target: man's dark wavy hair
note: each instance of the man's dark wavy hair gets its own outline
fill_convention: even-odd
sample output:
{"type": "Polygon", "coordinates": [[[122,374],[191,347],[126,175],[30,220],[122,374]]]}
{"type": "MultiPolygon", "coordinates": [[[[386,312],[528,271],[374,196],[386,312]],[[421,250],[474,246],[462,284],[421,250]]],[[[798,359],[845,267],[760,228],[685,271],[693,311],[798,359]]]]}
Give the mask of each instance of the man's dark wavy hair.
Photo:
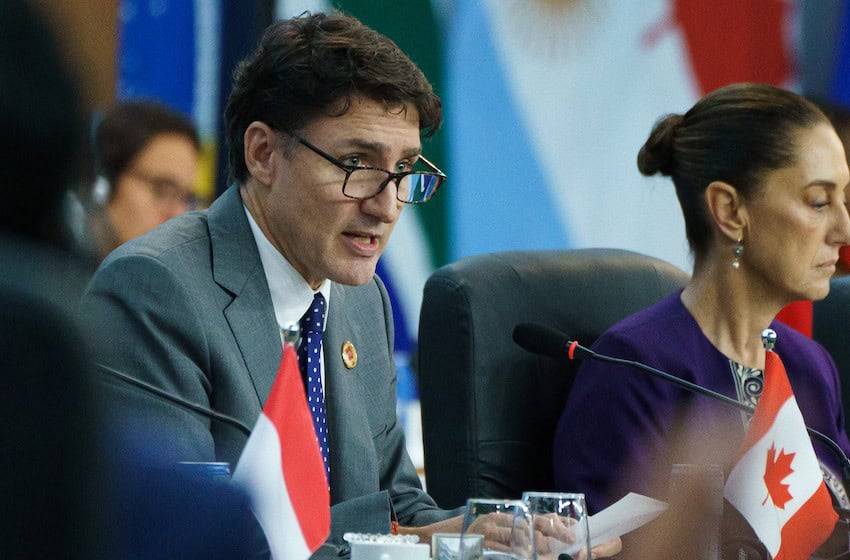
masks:
{"type": "Polygon", "coordinates": [[[403,110],[404,105],[415,107],[419,115],[421,132],[427,137],[438,129],[442,120],[441,102],[423,73],[390,39],[366,26],[355,18],[340,14],[306,13],[294,18],[276,22],[265,31],[255,51],[238,65],[234,72],[232,89],[225,111],[230,179],[243,183],[249,175],[244,160],[244,134],[250,122],[259,121],[279,131],[295,131],[320,116],[340,116],[348,110],[354,97],[361,96],[386,104],[388,110],[403,110]]]}

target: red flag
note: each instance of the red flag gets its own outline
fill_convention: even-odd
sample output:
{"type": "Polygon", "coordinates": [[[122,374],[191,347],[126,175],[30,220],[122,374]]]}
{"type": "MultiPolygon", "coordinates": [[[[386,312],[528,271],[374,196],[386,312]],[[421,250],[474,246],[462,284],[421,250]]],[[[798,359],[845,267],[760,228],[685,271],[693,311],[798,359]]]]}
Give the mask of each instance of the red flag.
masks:
{"type": "Polygon", "coordinates": [[[327,539],[330,529],[330,499],[325,469],[309,411],[293,344],[286,343],[284,349],[280,367],[264,408],[244,449],[234,472],[233,480],[244,488],[252,499],[254,511],[264,531],[273,557],[277,560],[306,559],[327,539]]]}
{"type": "Polygon", "coordinates": [[[781,360],[773,351],[767,351],[766,355],[763,392],[758,403],[743,444],[740,458],[727,479],[724,495],[744,517],[775,560],[790,560],[808,558],[831,534],[837,518],[815,454],[781,360]]]}

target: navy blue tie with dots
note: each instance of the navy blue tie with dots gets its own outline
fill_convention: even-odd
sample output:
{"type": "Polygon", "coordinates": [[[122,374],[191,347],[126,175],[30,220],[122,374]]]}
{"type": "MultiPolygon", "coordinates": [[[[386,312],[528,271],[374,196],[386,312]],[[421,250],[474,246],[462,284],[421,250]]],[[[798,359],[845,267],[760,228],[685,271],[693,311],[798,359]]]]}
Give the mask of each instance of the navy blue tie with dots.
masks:
{"type": "Polygon", "coordinates": [[[325,307],[325,300],[321,292],[314,295],[313,302],[300,321],[301,341],[298,351],[298,360],[300,369],[305,385],[307,397],[315,431],[317,436],[327,476],[329,482],[329,453],[325,406],[322,383],[320,363],[322,348],[322,337],[324,329],[325,307]]]}

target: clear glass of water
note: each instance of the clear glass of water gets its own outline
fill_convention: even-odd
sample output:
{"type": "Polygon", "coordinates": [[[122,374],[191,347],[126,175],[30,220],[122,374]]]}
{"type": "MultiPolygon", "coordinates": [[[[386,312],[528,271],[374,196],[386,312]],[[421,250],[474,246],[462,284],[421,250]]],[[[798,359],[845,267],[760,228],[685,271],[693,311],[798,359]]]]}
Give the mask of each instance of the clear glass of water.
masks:
{"type": "Polygon", "coordinates": [[[519,500],[481,499],[468,499],[461,533],[460,560],[525,560],[529,557],[525,554],[529,549],[527,541],[530,530],[530,519],[525,505],[519,500]],[[481,535],[483,539],[483,548],[472,548],[466,543],[475,543],[476,539],[464,538],[473,535],[481,535]]]}
{"type": "Polygon", "coordinates": [[[568,558],[583,560],[590,558],[590,544],[589,523],[584,494],[579,493],[525,492],[522,497],[522,501],[526,508],[530,517],[530,552],[527,556],[533,560],[556,560],[568,558]]]}

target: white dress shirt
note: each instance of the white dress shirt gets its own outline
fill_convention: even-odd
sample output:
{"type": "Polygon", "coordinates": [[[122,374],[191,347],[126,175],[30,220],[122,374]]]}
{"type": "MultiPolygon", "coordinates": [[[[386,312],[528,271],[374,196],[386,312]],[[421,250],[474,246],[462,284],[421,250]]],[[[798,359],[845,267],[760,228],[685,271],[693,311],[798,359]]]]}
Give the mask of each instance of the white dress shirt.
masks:
{"type": "MultiPolygon", "coordinates": [[[[287,329],[292,325],[298,326],[300,320],[312,303],[316,292],[320,292],[324,296],[326,304],[325,320],[323,326],[325,330],[331,311],[330,288],[332,283],[327,278],[317,291],[313,290],[301,275],[270,242],[254,220],[250,212],[244,208],[257,246],[272,300],[276,321],[280,329],[287,329]]],[[[325,374],[323,352],[322,353],[320,363],[323,388],[325,385],[325,374]]]]}

